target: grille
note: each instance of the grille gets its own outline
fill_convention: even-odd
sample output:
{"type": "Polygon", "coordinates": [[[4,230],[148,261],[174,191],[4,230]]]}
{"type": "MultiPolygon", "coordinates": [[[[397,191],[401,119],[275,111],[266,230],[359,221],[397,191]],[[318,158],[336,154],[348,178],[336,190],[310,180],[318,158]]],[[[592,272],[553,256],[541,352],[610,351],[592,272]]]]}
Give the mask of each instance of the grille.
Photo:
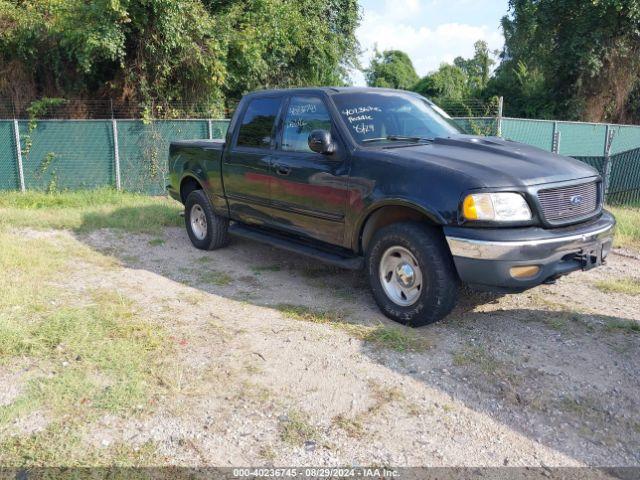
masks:
{"type": "Polygon", "coordinates": [[[599,206],[599,195],[597,182],[586,183],[561,187],[542,190],[538,191],[538,198],[542,208],[542,212],[546,220],[552,223],[567,221],[577,218],[586,216],[597,211],[599,206]]]}

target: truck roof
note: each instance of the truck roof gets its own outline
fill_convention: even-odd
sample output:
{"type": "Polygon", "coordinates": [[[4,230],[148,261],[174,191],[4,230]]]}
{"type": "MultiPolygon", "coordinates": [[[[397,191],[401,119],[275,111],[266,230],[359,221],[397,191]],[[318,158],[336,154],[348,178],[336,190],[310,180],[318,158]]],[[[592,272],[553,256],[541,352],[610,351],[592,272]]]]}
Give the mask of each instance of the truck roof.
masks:
{"type": "Polygon", "coordinates": [[[374,92],[401,92],[416,95],[416,93],[414,92],[388,88],[351,86],[347,87],[303,87],[280,89],[269,89],[252,91],[244,96],[279,94],[285,94],[293,92],[306,93],[317,93],[322,92],[331,95],[341,93],[351,93],[374,92]]]}

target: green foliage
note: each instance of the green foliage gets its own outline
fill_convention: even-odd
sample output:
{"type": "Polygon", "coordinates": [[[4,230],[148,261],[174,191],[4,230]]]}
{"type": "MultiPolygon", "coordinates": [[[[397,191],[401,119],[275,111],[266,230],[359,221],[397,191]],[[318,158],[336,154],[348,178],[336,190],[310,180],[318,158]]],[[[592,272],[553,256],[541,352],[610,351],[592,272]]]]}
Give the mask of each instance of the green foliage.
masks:
{"type": "MultiPolygon", "coordinates": [[[[412,90],[430,98],[456,116],[490,116],[495,115],[497,100],[485,94],[488,85],[490,81],[492,68],[495,62],[486,42],[478,41],[474,44],[475,50],[474,56],[468,59],[457,57],[453,65],[444,63],[440,66],[438,70],[424,77],[414,84],[412,90]],[[486,111],[478,111],[478,99],[485,105],[486,111]]],[[[478,134],[495,132],[485,132],[472,128],[473,133],[478,134]]]]}
{"type": "Polygon", "coordinates": [[[391,50],[380,52],[376,49],[370,64],[369,68],[365,70],[366,79],[368,86],[404,89],[409,89],[415,85],[419,78],[408,55],[404,52],[397,50],[391,50]]]}
{"type": "Polygon", "coordinates": [[[600,121],[624,122],[640,119],[640,103],[630,108],[633,93],[640,86],[640,3],[636,0],[509,0],[509,16],[503,17],[502,24],[505,35],[505,46],[501,63],[490,91],[499,91],[511,100],[507,103],[507,114],[515,116],[535,116],[600,121]]]}
{"type": "Polygon", "coordinates": [[[358,48],[354,33],[359,21],[357,0],[259,0],[248,2],[233,0],[77,0],[0,0],[0,95],[10,96],[21,109],[43,94],[60,97],[95,99],[113,97],[115,102],[132,102],[140,104],[143,111],[151,108],[171,117],[170,104],[177,101],[197,104],[196,108],[220,113],[227,99],[237,99],[247,90],[264,87],[346,83],[347,69],[356,66],[358,48]]]}

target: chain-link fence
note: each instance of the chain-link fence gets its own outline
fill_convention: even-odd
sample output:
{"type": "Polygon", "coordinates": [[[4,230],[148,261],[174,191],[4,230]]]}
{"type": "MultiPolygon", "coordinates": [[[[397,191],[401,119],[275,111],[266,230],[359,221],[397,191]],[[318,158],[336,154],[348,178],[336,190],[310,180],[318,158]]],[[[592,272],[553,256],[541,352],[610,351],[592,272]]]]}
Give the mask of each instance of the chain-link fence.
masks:
{"type": "MultiPolygon", "coordinates": [[[[0,190],[66,190],[110,186],[129,191],[162,194],[166,186],[168,146],[172,140],[212,138],[224,138],[229,120],[206,117],[211,111],[194,105],[154,103],[150,108],[109,102],[82,103],[69,101],[59,102],[40,103],[36,108],[16,110],[0,102],[0,119],[0,190]],[[177,112],[187,112],[192,118],[174,118],[177,112]]],[[[563,155],[574,157],[596,168],[604,176],[607,189],[607,200],[611,203],[640,203],[640,126],[630,126],[572,122],[506,118],[501,116],[501,100],[482,102],[471,99],[442,104],[442,108],[451,113],[465,132],[478,135],[497,135],[563,155]]]]}
{"type": "Polygon", "coordinates": [[[111,186],[124,190],[152,194],[161,194],[165,191],[167,176],[167,160],[169,143],[173,140],[212,138],[224,138],[229,120],[210,119],[192,120],[39,120],[0,121],[0,189],[42,190],[47,191],[84,189],[111,186]]]}

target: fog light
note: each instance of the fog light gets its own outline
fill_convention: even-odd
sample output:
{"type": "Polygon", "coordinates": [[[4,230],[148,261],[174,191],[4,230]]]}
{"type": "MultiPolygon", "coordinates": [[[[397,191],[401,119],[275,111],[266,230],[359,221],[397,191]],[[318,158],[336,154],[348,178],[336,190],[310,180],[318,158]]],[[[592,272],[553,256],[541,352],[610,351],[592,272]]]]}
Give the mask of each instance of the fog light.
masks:
{"type": "Polygon", "coordinates": [[[510,273],[513,278],[522,279],[533,277],[540,272],[540,266],[518,266],[510,268],[510,273]]]}

